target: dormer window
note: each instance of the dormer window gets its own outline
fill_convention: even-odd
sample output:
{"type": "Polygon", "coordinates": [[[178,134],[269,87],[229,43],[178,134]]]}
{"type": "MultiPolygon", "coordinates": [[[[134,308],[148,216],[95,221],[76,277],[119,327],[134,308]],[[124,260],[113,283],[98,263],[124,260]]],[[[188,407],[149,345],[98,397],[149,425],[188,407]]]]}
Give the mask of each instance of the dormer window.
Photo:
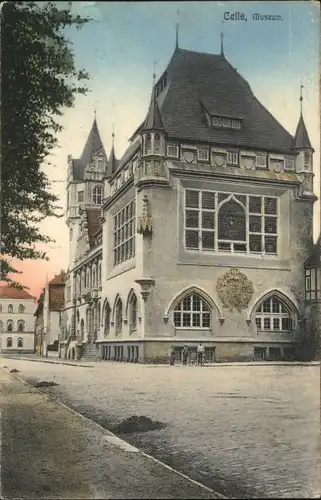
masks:
{"type": "Polygon", "coordinates": [[[201,148],[197,150],[197,154],[198,160],[203,161],[209,161],[209,150],[204,148],[201,148]]]}
{"type": "Polygon", "coordinates": [[[145,138],[145,154],[150,154],[152,151],[152,147],[151,134],[148,134],[145,138]]]}
{"type": "Polygon", "coordinates": [[[222,123],[223,128],[231,128],[232,124],[232,122],[230,118],[223,118],[222,123]]]}
{"type": "Polygon", "coordinates": [[[221,128],[240,129],[241,127],[241,120],[239,119],[234,119],[226,117],[214,116],[212,118],[212,125],[215,127],[221,128]]]}
{"type": "Polygon", "coordinates": [[[287,158],[286,157],[284,166],[285,170],[294,170],[294,159],[287,158]]]}
{"type": "Polygon", "coordinates": [[[169,157],[178,158],[179,154],[179,147],[176,145],[168,145],[167,148],[167,156],[169,157]]]}
{"type": "Polygon", "coordinates": [[[256,158],[256,167],[262,168],[266,168],[267,166],[267,157],[264,155],[257,155],[256,158]]]}

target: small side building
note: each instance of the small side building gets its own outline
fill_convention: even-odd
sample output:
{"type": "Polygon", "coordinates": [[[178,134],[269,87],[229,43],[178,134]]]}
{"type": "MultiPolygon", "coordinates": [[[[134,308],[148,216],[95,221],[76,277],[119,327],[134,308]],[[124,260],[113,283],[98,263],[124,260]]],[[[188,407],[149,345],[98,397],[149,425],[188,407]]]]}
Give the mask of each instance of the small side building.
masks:
{"type": "Polygon", "coordinates": [[[313,327],[316,331],[313,333],[318,334],[317,353],[316,358],[321,360],[321,234],[310,255],[304,264],[305,274],[305,295],[306,317],[308,321],[312,321],[313,327]]]}
{"type": "Polygon", "coordinates": [[[3,353],[35,353],[35,340],[33,314],[35,303],[35,298],[27,291],[19,287],[6,285],[0,287],[0,351],[3,353]]]}
{"type": "Polygon", "coordinates": [[[38,304],[35,313],[34,311],[35,321],[36,347],[37,354],[41,356],[46,355],[46,347],[50,350],[58,351],[58,339],[60,331],[61,312],[64,306],[64,290],[66,274],[63,270],[50,281],[46,284],[38,300],[38,304]]]}

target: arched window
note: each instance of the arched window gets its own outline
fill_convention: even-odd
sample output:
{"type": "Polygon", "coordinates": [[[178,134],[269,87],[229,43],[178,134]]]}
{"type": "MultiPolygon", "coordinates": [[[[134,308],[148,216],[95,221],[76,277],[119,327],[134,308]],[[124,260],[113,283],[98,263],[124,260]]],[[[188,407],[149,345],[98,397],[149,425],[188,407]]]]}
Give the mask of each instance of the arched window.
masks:
{"type": "Polygon", "coordinates": [[[137,329],[137,298],[135,294],[132,294],[129,304],[129,323],[130,331],[133,331],[137,329]]]}
{"type": "Polygon", "coordinates": [[[13,322],[12,320],[8,320],[7,325],[7,330],[8,332],[12,332],[13,330],[13,322]]]}
{"type": "Polygon", "coordinates": [[[3,330],[3,322],[4,321],[0,320],[0,331],[2,334],[3,330]]]}
{"type": "Polygon", "coordinates": [[[17,346],[18,348],[22,348],[23,346],[23,340],[22,338],[18,338],[17,342],[17,346]]]}
{"type": "Polygon", "coordinates": [[[13,308],[12,304],[9,304],[8,307],[8,313],[11,314],[13,313],[13,308]]]}
{"type": "Polygon", "coordinates": [[[19,320],[17,324],[18,333],[19,332],[23,332],[24,330],[24,322],[23,320],[19,320]]]}
{"type": "Polygon", "coordinates": [[[84,269],[81,274],[81,290],[84,291],[86,287],[85,284],[86,286],[86,278],[84,269]]]}
{"type": "Polygon", "coordinates": [[[104,334],[105,336],[109,334],[110,330],[110,323],[111,309],[109,304],[107,300],[105,307],[104,314],[104,334]]]}
{"type": "Polygon", "coordinates": [[[76,294],[79,295],[80,293],[80,276],[81,275],[77,274],[76,281],[76,294]]]}
{"type": "Polygon", "coordinates": [[[76,315],[77,323],[79,323],[80,315],[79,314],[79,310],[77,310],[76,315]]]}
{"type": "Polygon", "coordinates": [[[206,301],[202,297],[195,293],[193,293],[184,297],[176,306],[174,310],[174,323],[175,327],[192,328],[210,328],[211,322],[211,313],[210,308],[206,301]]]}
{"type": "Polygon", "coordinates": [[[159,153],[160,151],[160,136],[157,132],[154,136],[154,151],[155,153],[159,153]]]}
{"type": "Polygon", "coordinates": [[[8,336],[6,344],[7,348],[12,348],[12,339],[13,338],[9,337],[8,336]]]}
{"type": "Polygon", "coordinates": [[[122,302],[120,298],[119,298],[116,305],[115,317],[116,329],[116,333],[117,333],[121,332],[122,328],[123,317],[123,313],[122,302]]]}
{"type": "Polygon", "coordinates": [[[80,323],[80,332],[82,340],[84,340],[85,329],[84,328],[84,320],[82,319],[80,323]]]}
{"type": "Polygon", "coordinates": [[[25,308],[21,303],[18,308],[18,313],[24,313],[25,309],[25,308]]]}
{"type": "Polygon", "coordinates": [[[246,216],[244,207],[239,203],[232,199],[227,202],[222,204],[219,210],[218,225],[218,239],[227,241],[244,242],[246,245],[246,216]]]}
{"type": "Polygon", "coordinates": [[[147,136],[145,138],[145,154],[147,154],[151,153],[151,134],[147,134],[147,136]]]}
{"type": "Polygon", "coordinates": [[[2,312],[2,305],[0,303],[0,315],[2,312]]]}
{"type": "Polygon", "coordinates": [[[274,295],[264,300],[262,303],[261,303],[256,311],[255,318],[256,324],[258,331],[277,331],[288,332],[292,331],[293,327],[293,316],[288,306],[280,299],[274,295]]]}
{"type": "Polygon", "coordinates": [[[95,186],[93,190],[93,203],[97,205],[101,205],[102,204],[103,194],[103,190],[102,186],[95,186]]]}

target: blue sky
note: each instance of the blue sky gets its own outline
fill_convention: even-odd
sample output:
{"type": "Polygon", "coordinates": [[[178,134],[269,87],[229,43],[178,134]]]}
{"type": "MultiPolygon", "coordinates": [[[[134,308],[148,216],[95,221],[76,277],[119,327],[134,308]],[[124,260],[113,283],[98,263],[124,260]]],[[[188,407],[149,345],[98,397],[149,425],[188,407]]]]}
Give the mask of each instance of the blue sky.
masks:
{"type": "MultiPolygon", "coordinates": [[[[151,91],[153,64],[157,61],[156,70],[157,78],[161,75],[172,56],[175,44],[175,23],[179,21],[179,44],[181,48],[204,52],[220,53],[220,35],[224,13],[244,13],[248,21],[227,21],[223,23],[225,56],[249,83],[255,95],[262,103],[289,132],[294,134],[299,116],[299,90],[301,81],[304,86],[304,116],[312,144],[315,149],[315,183],[318,196],[320,144],[318,79],[320,18],[318,5],[313,1],[261,2],[200,2],[72,2],[72,12],[90,16],[95,20],[80,30],[69,29],[67,34],[72,43],[77,65],[90,73],[89,85],[91,92],[86,96],[77,96],[74,108],[65,111],[61,121],[64,129],[59,138],[60,146],[54,151],[50,160],[55,163],[55,168],[45,167],[53,183],[53,189],[59,196],[64,206],[66,200],[65,185],[67,166],[67,155],[79,156],[88,135],[96,107],[98,125],[108,154],[110,150],[112,127],[114,122],[116,134],[115,142],[117,157],[121,156],[126,148],[128,139],[146,115],[151,91]],[[282,21],[253,21],[253,13],[281,15],[282,21]]],[[[44,230],[56,239],[56,243],[48,248],[51,263],[40,265],[50,273],[67,266],[68,242],[68,232],[63,220],[44,223],[44,230]]],[[[316,237],[318,232],[320,205],[315,207],[316,237]]],[[[57,2],[62,7],[66,7],[68,2],[57,2]]]]}

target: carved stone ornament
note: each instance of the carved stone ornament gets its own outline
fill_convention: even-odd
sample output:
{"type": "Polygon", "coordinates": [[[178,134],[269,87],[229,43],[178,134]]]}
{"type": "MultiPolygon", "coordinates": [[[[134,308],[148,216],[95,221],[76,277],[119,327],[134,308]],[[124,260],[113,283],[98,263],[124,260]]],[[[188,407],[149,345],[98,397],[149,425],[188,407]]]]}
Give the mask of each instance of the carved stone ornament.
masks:
{"type": "Polygon", "coordinates": [[[241,164],[247,170],[254,170],[255,168],[254,158],[250,157],[242,157],[241,164]]]}
{"type": "Polygon", "coordinates": [[[192,151],[184,151],[184,156],[183,156],[185,161],[188,163],[193,163],[194,161],[195,155],[194,157],[194,152],[192,151]]]}
{"type": "Polygon", "coordinates": [[[237,268],[233,268],[227,272],[217,280],[216,288],[224,308],[228,308],[232,312],[234,308],[239,312],[247,307],[251,300],[254,290],[252,282],[242,273],[237,268]]]}
{"type": "Polygon", "coordinates": [[[221,167],[225,165],[225,155],[220,154],[216,154],[214,157],[214,162],[216,166],[221,167]]]}
{"type": "Polygon", "coordinates": [[[141,215],[142,216],[138,217],[137,224],[137,232],[141,234],[145,235],[152,232],[152,218],[149,214],[149,210],[148,206],[149,204],[148,199],[146,194],[145,194],[142,201],[141,215]]]}

